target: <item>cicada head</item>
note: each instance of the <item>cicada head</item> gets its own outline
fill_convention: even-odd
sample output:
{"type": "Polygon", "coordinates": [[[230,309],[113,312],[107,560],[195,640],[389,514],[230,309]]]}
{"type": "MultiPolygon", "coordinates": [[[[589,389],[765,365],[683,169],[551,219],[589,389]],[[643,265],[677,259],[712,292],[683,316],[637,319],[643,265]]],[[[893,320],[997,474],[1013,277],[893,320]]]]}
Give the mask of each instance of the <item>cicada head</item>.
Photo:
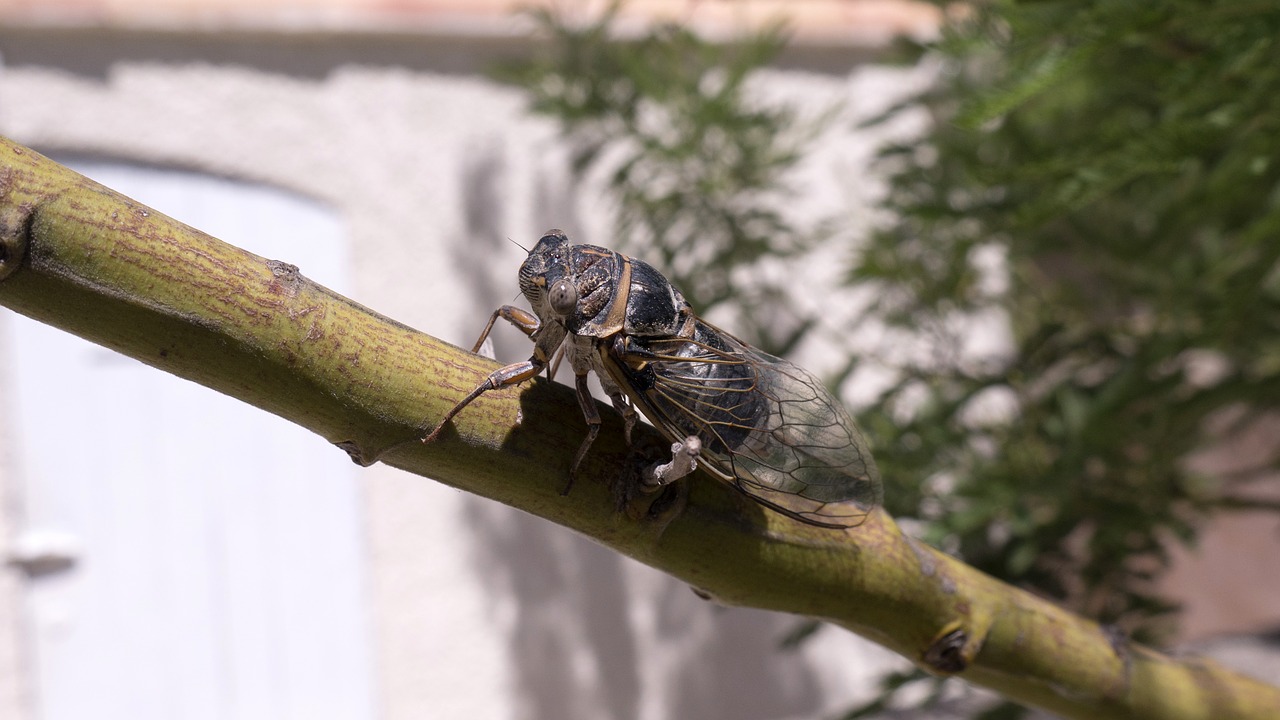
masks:
{"type": "Polygon", "coordinates": [[[632,261],[616,252],[602,247],[587,245],[570,245],[564,233],[558,230],[549,230],[535,245],[520,270],[520,287],[540,321],[560,323],[569,333],[580,336],[605,337],[624,330],[632,289],[632,261]]]}
{"type": "MultiPolygon", "coordinates": [[[[548,311],[560,316],[564,314],[559,306],[568,301],[565,295],[565,280],[571,277],[570,262],[570,245],[567,236],[560,230],[554,229],[548,231],[536,244],[520,268],[519,277],[520,289],[538,315],[545,319],[548,311]],[[548,294],[557,288],[554,300],[548,294]]],[[[569,303],[570,309],[576,302],[576,292],[569,303]]]]}

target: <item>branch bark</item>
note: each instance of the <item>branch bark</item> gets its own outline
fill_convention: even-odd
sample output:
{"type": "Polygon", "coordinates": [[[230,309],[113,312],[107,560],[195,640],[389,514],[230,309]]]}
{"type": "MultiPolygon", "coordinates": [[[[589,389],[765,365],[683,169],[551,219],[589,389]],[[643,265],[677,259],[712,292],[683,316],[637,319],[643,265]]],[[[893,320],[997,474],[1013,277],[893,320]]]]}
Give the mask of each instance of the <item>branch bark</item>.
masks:
{"type": "MultiPolygon", "coordinates": [[[[237,249],[114,192],[0,137],[0,304],[277,414],[323,436],[360,464],[385,463],[515,507],[559,523],[689,583],[722,603],[771,609],[825,619],[879,642],[935,673],[959,675],[1014,699],[1074,718],[1280,718],[1280,690],[1202,660],[1170,658],[996,580],[904,535],[884,512],[874,512],[862,526],[844,531],[807,526],[761,508],[724,484],[698,477],[617,512],[609,481],[632,467],[616,414],[602,404],[605,426],[570,496],[558,494],[584,428],[571,390],[539,379],[520,388],[487,393],[460,415],[437,443],[421,444],[421,434],[494,367],[492,363],[395,322],[311,282],[296,267],[237,249]]],[[[637,441],[667,447],[651,428],[639,426],[637,441]]]]}

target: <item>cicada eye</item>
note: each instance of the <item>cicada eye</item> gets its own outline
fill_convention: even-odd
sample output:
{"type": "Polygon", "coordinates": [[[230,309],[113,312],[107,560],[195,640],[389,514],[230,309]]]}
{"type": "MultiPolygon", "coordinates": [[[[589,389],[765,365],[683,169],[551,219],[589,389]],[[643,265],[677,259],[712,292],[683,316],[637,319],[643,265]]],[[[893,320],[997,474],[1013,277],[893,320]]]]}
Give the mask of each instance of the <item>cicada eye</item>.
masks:
{"type": "Polygon", "coordinates": [[[562,316],[569,316],[576,308],[579,297],[578,290],[572,283],[565,279],[561,279],[553,284],[548,291],[548,301],[553,311],[562,316]]]}

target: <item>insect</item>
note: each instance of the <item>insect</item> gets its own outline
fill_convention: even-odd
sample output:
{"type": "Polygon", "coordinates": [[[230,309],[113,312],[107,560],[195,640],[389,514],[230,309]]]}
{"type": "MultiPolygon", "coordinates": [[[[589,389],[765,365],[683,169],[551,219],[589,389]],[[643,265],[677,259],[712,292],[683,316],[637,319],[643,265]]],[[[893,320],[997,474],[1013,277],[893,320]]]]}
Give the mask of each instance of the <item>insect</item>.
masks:
{"type": "Polygon", "coordinates": [[[569,485],[600,429],[601,421],[586,381],[592,371],[623,418],[628,442],[639,410],[671,441],[701,448],[698,458],[710,473],[768,507],[814,526],[856,527],[882,499],[881,483],[865,437],[844,408],[813,375],[789,362],[763,352],[699,318],[677,289],[650,264],[601,247],[571,244],[563,232],[551,229],[538,241],[519,270],[519,285],[533,312],[508,305],[495,310],[472,352],[477,351],[499,317],[511,322],[535,343],[531,358],[496,370],[453,408],[422,441],[433,441],[447,422],[485,391],[521,383],[546,370],[559,350],[575,375],[575,389],[589,429],[570,468],[569,485]]]}

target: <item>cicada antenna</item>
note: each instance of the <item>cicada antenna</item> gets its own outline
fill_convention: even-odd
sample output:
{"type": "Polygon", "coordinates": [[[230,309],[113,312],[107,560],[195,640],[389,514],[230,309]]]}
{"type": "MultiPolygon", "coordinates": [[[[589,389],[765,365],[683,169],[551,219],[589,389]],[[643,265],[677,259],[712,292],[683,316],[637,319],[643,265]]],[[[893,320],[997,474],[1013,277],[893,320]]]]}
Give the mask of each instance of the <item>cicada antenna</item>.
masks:
{"type": "MultiPolygon", "coordinates": [[[[511,243],[516,246],[525,251],[526,255],[530,253],[530,251],[522,245],[510,237],[508,236],[505,238],[511,243]]],[[[517,292],[515,296],[512,299],[512,303],[521,296],[521,293],[517,292]]]]}

